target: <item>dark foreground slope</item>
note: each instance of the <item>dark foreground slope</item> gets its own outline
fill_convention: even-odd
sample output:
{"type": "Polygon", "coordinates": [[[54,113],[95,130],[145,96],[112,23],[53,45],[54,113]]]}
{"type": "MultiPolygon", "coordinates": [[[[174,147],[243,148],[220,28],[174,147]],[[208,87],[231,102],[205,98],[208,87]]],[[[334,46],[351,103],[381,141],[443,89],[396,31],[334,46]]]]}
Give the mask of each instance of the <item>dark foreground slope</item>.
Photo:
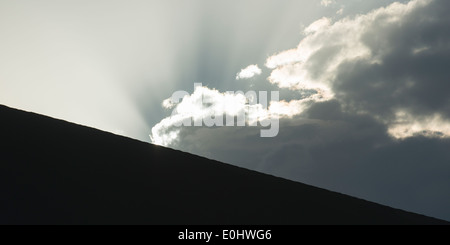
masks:
{"type": "Polygon", "coordinates": [[[244,169],[174,150],[157,146],[44,116],[0,106],[0,224],[7,224],[437,224],[446,222],[431,218],[395,209],[325,190],[244,169]]]}

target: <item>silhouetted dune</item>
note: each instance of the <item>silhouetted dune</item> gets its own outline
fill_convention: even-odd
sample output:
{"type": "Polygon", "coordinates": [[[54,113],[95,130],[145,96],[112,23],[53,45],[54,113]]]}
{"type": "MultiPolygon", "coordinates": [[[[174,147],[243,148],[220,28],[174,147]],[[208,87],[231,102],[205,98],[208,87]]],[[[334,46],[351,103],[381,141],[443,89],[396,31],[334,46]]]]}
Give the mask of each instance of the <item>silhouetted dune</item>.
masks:
{"type": "Polygon", "coordinates": [[[162,147],[36,114],[0,106],[0,224],[7,224],[448,224],[440,220],[392,208],[322,189],[233,166],[190,154],[162,147]]]}

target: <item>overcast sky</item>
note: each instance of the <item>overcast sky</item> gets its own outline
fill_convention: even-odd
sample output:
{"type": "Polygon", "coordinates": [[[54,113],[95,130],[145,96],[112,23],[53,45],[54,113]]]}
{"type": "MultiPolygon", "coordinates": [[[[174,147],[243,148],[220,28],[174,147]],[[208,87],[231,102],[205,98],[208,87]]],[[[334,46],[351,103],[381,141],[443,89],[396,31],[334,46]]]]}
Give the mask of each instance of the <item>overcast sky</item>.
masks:
{"type": "MultiPolygon", "coordinates": [[[[216,0],[108,1],[20,1],[0,1],[0,103],[13,107],[28,110],[182,150],[240,166],[314,185],[395,207],[450,220],[450,72],[450,15],[450,2],[445,0],[382,1],[378,0],[325,0],[321,1],[269,0],[222,1],[216,0]],[[260,138],[260,127],[176,127],[177,120],[197,110],[193,102],[201,91],[209,95],[210,104],[230,105],[222,114],[246,106],[238,97],[226,97],[225,91],[279,91],[280,102],[271,104],[265,111],[280,120],[279,135],[271,138],[260,138]],[[168,103],[167,99],[177,90],[187,91],[190,95],[179,104],[168,103]],[[194,83],[202,83],[203,87],[194,91],[194,83]],[[177,107],[178,116],[172,114],[177,107]]],[[[203,116],[212,114],[211,110],[203,110],[203,116]]]]}

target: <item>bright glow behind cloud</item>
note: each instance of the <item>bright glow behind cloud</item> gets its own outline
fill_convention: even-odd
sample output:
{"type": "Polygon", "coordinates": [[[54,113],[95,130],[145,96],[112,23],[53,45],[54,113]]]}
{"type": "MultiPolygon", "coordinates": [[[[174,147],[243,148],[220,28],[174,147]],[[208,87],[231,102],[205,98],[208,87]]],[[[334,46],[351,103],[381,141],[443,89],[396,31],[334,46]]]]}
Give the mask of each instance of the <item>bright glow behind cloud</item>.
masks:
{"type": "Polygon", "coordinates": [[[416,117],[407,112],[403,111],[398,111],[394,122],[390,123],[388,130],[389,134],[395,138],[402,139],[419,135],[435,138],[439,138],[450,137],[450,120],[444,119],[441,115],[437,114],[432,115],[427,117],[416,117]]]}
{"type": "MultiPolygon", "coordinates": [[[[171,116],[165,118],[153,127],[150,137],[153,144],[169,146],[177,142],[179,134],[183,129],[182,125],[187,126],[202,126],[202,120],[207,117],[223,116],[237,117],[236,125],[245,126],[245,117],[247,120],[247,124],[251,124],[255,125],[259,122],[272,118],[280,119],[283,118],[289,118],[300,114],[312,103],[318,101],[322,101],[326,98],[321,92],[302,99],[287,101],[271,101],[267,108],[262,104],[255,101],[250,101],[246,95],[239,93],[222,93],[215,89],[211,89],[204,86],[197,86],[192,94],[184,96],[181,102],[177,103],[172,101],[171,98],[164,100],[163,105],[166,108],[175,108],[171,116]],[[245,115],[244,119],[238,117],[240,115],[245,115]]],[[[224,122],[221,126],[225,126],[224,122]]]]}

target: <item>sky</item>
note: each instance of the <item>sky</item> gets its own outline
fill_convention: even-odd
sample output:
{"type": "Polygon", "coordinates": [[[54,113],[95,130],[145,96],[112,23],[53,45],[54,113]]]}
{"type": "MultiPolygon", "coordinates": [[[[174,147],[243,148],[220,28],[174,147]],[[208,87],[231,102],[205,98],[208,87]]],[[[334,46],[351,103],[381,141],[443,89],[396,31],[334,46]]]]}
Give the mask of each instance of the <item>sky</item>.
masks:
{"type": "Polygon", "coordinates": [[[450,59],[450,2],[443,0],[413,0],[409,1],[363,0],[251,0],[235,1],[203,0],[129,1],[107,0],[84,1],[28,0],[0,1],[0,104],[43,114],[152,143],[166,146],[247,168],[362,198],[406,210],[450,220],[450,73],[448,66],[450,59]],[[246,109],[251,109],[247,116],[254,119],[258,126],[210,127],[178,126],[188,118],[202,118],[222,114],[233,116],[246,109]],[[266,91],[273,101],[265,105],[259,101],[250,101],[237,93],[229,95],[226,91],[266,91]],[[279,129],[275,137],[261,137],[264,119],[277,119],[279,129]],[[169,100],[176,91],[184,91],[179,101],[169,100]],[[278,91],[279,101],[275,100],[271,91],[278,91]],[[207,105],[197,103],[202,98],[208,98],[207,105]]]}

